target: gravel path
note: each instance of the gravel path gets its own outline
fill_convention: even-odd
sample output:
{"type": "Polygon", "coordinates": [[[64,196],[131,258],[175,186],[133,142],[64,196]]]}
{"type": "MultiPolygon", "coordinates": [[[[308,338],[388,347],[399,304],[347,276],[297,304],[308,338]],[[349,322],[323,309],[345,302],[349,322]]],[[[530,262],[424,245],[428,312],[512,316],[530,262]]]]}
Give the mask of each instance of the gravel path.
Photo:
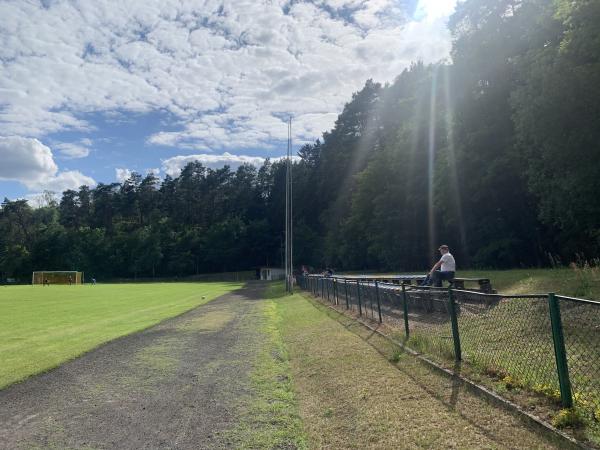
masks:
{"type": "Polygon", "coordinates": [[[237,399],[250,394],[249,365],[265,337],[251,325],[260,315],[258,299],[264,285],[256,283],[139,333],[118,339],[56,369],[0,391],[0,449],[36,448],[87,449],[167,448],[172,449],[205,448],[230,448],[226,431],[238,423],[239,409],[237,399]]]}

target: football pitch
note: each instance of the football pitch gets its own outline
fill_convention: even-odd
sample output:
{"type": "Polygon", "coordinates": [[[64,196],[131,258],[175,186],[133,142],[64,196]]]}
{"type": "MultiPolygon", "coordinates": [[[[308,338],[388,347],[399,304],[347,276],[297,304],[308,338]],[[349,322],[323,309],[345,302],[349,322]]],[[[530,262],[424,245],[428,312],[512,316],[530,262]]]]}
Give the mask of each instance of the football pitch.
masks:
{"type": "Polygon", "coordinates": [[[241,287],[242,283],[227,282],[201,283],[106,284],[77,286],[16,286],[0,288],[0,388],[55,367],[115,338],[141,330],[203,304],[221,295],[241,287]]]}

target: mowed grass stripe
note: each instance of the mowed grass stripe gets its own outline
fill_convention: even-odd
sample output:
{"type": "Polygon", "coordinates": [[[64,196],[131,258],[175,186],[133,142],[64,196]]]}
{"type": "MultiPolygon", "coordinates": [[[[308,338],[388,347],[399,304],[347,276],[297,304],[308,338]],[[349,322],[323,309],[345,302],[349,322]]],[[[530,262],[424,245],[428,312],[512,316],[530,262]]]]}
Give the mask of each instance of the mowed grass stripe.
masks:
{"type": "Polygon", "coordinates": [[[424,368],[414,357],[399,352],[385,340],[370,332],[361,337],[364,330],[356,328],[353,320],[341,317],[344,325],[332,319],[323,307],[318,308],[301,295],[277,299],[282,337],[287,350],[294,390],[310,448],[553,448],[552,444],[524,426],[517,418],[453,384],[450,380],[424,368]],[[398,367],[394,367],[380,352],[386,354],[398,367]]]}
{"type": "Polygon", "coordinates": [[[55,367],[115,338],[141,330],[200,305],[228,292],[241,287],[242,283],[154,283],[150,284],[111,284],[91,286],[57,286],[43,287],[19,286],[0,288],[0,388],[55,367]]]}

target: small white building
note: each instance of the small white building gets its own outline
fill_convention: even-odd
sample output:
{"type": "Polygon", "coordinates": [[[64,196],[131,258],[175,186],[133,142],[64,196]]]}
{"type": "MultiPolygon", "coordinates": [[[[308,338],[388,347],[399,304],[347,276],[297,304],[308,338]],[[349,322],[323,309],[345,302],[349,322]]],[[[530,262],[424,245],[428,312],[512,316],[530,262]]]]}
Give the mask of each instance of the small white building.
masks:
{"type": "Polygon", "coordinates": [[[285,279],[285,270],[281,268],[261,267],[260,270],[260,279],[269,281],[274,280],[281,280],[285,279]]]}

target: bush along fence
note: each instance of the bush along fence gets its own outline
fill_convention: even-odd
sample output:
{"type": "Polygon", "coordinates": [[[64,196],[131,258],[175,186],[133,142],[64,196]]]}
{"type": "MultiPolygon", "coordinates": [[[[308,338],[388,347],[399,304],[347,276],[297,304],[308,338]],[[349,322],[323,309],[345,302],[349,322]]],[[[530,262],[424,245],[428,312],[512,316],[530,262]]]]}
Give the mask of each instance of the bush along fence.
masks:
{"type": "Polygon", "coordinates": [[[477,370],[500,378],[508,386],[524,388],[550,397],[560,402],[564,408],[575,407],[587,423],[600,423],[600,302],[591,301],[552,294],[518,295],[488,294],[465,290],[399,285],[348,278],[309,276],[297,279],[301,288],[344,309],[350,310],[355,314],[391,326],[410,348],[441,359],[467,363],[477,370]]]}

